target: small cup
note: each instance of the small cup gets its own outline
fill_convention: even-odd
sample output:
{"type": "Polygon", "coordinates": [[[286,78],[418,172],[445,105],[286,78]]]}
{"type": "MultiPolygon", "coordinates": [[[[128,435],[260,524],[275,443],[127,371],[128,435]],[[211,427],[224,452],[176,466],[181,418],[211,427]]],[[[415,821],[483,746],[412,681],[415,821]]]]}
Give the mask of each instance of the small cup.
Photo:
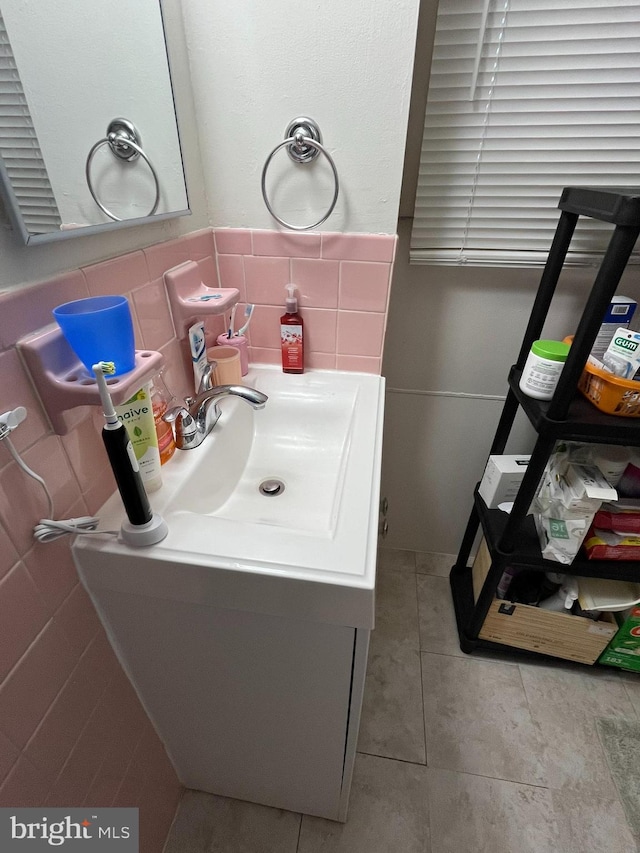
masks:
{"type": "Polygon", "coordinates": [[[240,351],[241,371],[242,376],[245,376],[248,372],[248,345],[247,338],[243,335],[235,335],[229,338],[228,335],[223,333],[216,340],[216,344],[219,346],[231,346],[236,348],[240,351]]]}
{"type": "Polygon", "coordinates": [[[120,375],[135,369],[135,346],[133,325],[128,301],[125,296],[115,295],[81,299],[63,304],[53,309],[53,314],[69,344],[88,371],[92,374],[92,366],[101,361],[111,361],[115,363],[115,375],[120,375]]]}
{"type": "Polygon", "coordinates": [[[207,349],[207,358],[209,362],[215,362],[216,366],[214,370],[214,381],[216,385],[224,385],[241,384],[242,378],[240,356],[240,351],[236,348],[232,346],[215,346],[207,349]]]}

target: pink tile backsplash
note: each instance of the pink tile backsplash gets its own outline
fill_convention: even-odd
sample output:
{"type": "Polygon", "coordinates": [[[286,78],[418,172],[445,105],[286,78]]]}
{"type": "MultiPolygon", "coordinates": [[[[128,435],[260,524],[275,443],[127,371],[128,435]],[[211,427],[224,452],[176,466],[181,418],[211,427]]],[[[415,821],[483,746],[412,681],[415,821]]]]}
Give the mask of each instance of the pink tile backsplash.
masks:
{"type": "Polygon", "coordinates": [[[78,657],[69,644],[61,628],[52,619],[37,636],[0,686],[0,728],[16,746],[23,748],[27,743],[77,663],[78,657]]]}
{"type": "Polygon", "coordinates": [[[359,356],[341,355],[337,355],[336,360],[336,369],[345,371],[369,373],[376,375],[380,375],[381,367],[382,358],[359,356]]]}
{"type": "MultiPolygon", "coordinates": [[[[47,609],[49,616],[53,616],[58,609],[78,582],[78,577],[67,541],[63,538],[50,543],[34,543],[22,559],[47,609]]],[[[83,515],[82,507],[73,506],[69,513],[72,518],[83,515]]]]}
{"type": "Polygon", "coordinates": [[[148,247],[142,250],[146,258],[149,280],[161,279],[165,272],[175,266],[188,260],[192,260],[198,263],[214,256],[214,248],[213,235],[210,229],[204,229],[185,236],[148,247]]]}
{"type": "Polygon", "coordinates": [[[144,285],[149,279],[145,257],[143,251],[137,251],[82,268],[86,279],[90,295],[95,296],[127,294],[144,285]]]}
{"type": "Polygon", "coordinates": [[[396,237],[391,235],[322,233],[322,257],[344,260],[376,261],[392,263],[395,253],[396,237]]]}
{"type": "Polygon", "coordinates": [[[234,288],[238,289],[240,293],[240,298],[242,302],[246,302],[246,291],[243,258],[241,255],[233,254],[219,254],[217,258],[220,282],[225,282],[219,286],[234,288]]]}
{"type": "Polygon", "coordinates": [[[209,287],[219,287],[219,280],[217,268],[215,261],[213,257],[208,257],[196,262],[199,269],[202,282],[209,287]]]}
{"type": "Polygon", "coordinates": [[[297,285],[301,310],[337,309],[337,327],[347,330],[354,318],[340,320],[343,313],[359,313],[364,319],[361,331],[353,335],[351,330],[335,337],[332,344],[327,337],[326,326],[322,334],[307,329],[305,355],[307,367],[336,366],[342,355],[341,369],[380,373],[392,269],[397,239],[395,235],[338,234],[285,234],[277,232],[234,229],[215,229],[218,263],[220,286],[240,287],[242,280],[246,286],[246,300],[256,305],[249,336],[251,361],[276,364],[280,362],[279,317],[283,312],[285,295],[284,285],[291,282],[297,285]],[[371,340],[363,339],[371,332],[371,340]],[[375,319],[366,315],[379,315],[375,319]],[[327,358],[332,353],[336,358],[327,358]]]}
{"type": "Polygon", "coordinates": [[[345,311],[338,314],[338,354],[343,355],[349,355],[378,357],[382,351],[386,318],[384,314],[359,312],[349,312],[345,311]]]}
{"type": "Polygon", "coordinates": [[[13,766],[5,781],[0,788],[0,807],[35,807],[42,806],[45,802],[51,781],[43,772],[33,766],[27,758],[21,756],[13,766]]]}
{"type": "Polygon", "coordinates": [[[106,636],[102,635],[95,638],[85,651],[62,689],[54,700],[25,748],[25,755],[34,765],[53,778],[57,776],[115,672],[115,666],[105,666],[105,658],[112,657],[106,636]]]}
{"type": "Polygon", "coordinates": [[[57,624],[61,627],[71,646],[78,654],[82,654],[84,650],[96,635],[100,627],[100,623],[94,609],[82,584],[78,582],[69,595],[62,604],[54,617],[57,624]]]}
{"type": "Polygon", "coordinates": [[[163,279],[157,279],[137,290],[132,296],[141,331],[141,342],[143,349],[158,350],[175,337],[175,333],[163,279]]]}
{"type": "MultiPolygon", "coordinates": [[[[197,262],[204,284],[240,289],[239,318],[247,301],[257,304],[249,332],[251,361],[280,364],[279,319],[284,309],[285,283],[297,283],[306,330],[306,363],[309,368],[354,370],[379,373],[391,273],[396,237],[383,235],[289,234],[241,229],[208,229],[70,272],[42,283],[0,295],[0,407],[26,406],[29,419],[13,437],[26,462],[44,478],[52,491],[58,518],[94,513],[116,487],[99,437],[102,419],[98,405],[68,412],[69,434],[55,436],[14,346],[18,339],[53,322],[51,310],[63,302],[105,293],[122,293],[130,299],[138,347],[159,349],[166,358],[165,382],[178,400],[193,392],[193,375],[186,341],[176,339],[162,277],[166,270],[188,259],[197,262]]],[[[32,526],[49,511],[41,486],[27,478],[0,444],[0,800],[0,805],[130,805],[141,809],[141,853],[160,853],[182,790],[165,751],[123,673],[77,575],[66,539],[43,545],[33,541],[32,526]]],[[[208,317],[207,332],[210,337],[223,330],[222,317],[208,317]]]]}
{"type": "Polygon", "coordinates": [[[21,338],[32,332],[55,322],[51,311],[60,304],[90,296],[84,275],[79,269],[30,287],[0,294],[0,348],[7,349],[12,346],[21,338]]]}
{"type": "Polygon", "coordinates": [[[336,356],[334,352],[328,353],[311,351],[309,354],[305,354],[305,361],[308,368],[314,369],[331,370],[336,369],[336,356]]]}
{"type": "MultiPolygon", "coordinates": [[[[267,304],[283,306],[286,295],[285,285],[291,281],[290,270],[290,258],[278,257],[267,257],[245,256],[244,261],[246,292],[246,298],[250,303],[267,304]]],[[[255,322],[255,317],[251,323],[255,322]]]]}
{"type": "Polygon", "coordinates": [[[258,256],[276,256],[294,258],[320,258],[321,250],[321,234],[293,234],[265,230],[265,231],[252,231],[252,254],[258,256]]]}
{"type": "Polygon", "coordinates": [[[353,262],[345,261],[340,264],[340,284],[339,307],[346,310],[381,312],[386,311],[389,291],[390,265],[385,263],[353,262]]]}
{"type": "Polygon", "coordinates": [[[4,576],[18,560],[18,553],[2,525],[0,525],[0,579],[4,576]]]}
{"type": "Polygon", "coordinates": [[[215,256],[215,247],[213,233],[210,228],[205,228],[191,233],[178,239],[178,241],[186,250],[190,259],[198,263],[211,259],[215,256]]]}
{"type": "Polygon", "coordinates": [[[304,331],[306,342],[306,355],[311,355],[315,353],[328,353],[335,354],[336,348],[337,311],[321,309],[305,308],[300,311],[304,324],[304,331]]]}
{"type": "Polygon", "coordinates": [[[20,752],[2,732],[0,732],[0,786],[13,766],[18,760],[20,756],[20,752]]]}
{"type": "Polygon", "coordinates": [[[5,677],[24,653],[33,639],[40,631],[48,620],[47,612],[35,586],[23,564],[19,562],[0,582],[0,680],[5,677]]]}
{"type": "Polygon", "coordinates": [[[244,229],[216,229],[214,232],[215,244],[218,255],[223,254],[229,254],[250,255],[252,252],[252,240],[251,231],[244,229]]]}
{"type": "Polygon", "coordinates": [[[68,459],[82,492],[87,491],[97,480],[107,476],[111,472],[107,455],[102,442],[95,440],[101,426],[97,427],[92,416],[88,415],[78,425],[75,429],[60,439],[64,447],[68,459]]]}
{"type": "Polygon", "coordinates": [[[280,344],[280,318],[283,312],[283,308],[271,305],[257,305],[253,313],[250,329],[251,348],[267,348],[279,350],[280,344]]]}
{"type": "Polygon", "coordinates": [[[340,263],[336,261],[319,259],[293,258],[291,262],[291,280],[297,285],[299,293],[299,303],[302,308],[307,306],[317,308],[338,308],[338,297],[340,278],[340,263]]]}
{"type": "MultiPolygon", "coordinates": [[[[0,354],[0,398],[4,407],[3,412],[22,404],[27,410],[28,416],[19,429],[13,433],[12,440],[17,450],[22,451],[46,435],[50,429],[46,417],[16,350],[12,349],[0,354]]],[[[9,455],[7,449],[2,447],[2,456],[0,456],[0,465],[9,461],[9,455]]]]}

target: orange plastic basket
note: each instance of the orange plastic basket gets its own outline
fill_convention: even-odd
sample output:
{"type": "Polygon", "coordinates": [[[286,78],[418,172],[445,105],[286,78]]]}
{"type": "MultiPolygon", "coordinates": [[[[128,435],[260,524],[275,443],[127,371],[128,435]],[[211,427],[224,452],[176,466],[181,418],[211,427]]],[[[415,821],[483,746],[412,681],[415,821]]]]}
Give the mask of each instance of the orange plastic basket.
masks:
{"type": "MultiPolygon", "coordinates": [[[[587,399],[600,410],[608,414],[625,417],[640,417],[640,382],[635,380],[625,380],[599,368],[587,361],[578,384],[579,389],[587,399]]],[[[564,342],[572,344],[574,335],[564,337],[564,342]]]]}
{"type": "Polygon", "coordinates": [[[622,379],[587,362],[578,384],[579,389],[599,410],[612,415],[627,417],[640,417],[640,381],[622,379]]]}

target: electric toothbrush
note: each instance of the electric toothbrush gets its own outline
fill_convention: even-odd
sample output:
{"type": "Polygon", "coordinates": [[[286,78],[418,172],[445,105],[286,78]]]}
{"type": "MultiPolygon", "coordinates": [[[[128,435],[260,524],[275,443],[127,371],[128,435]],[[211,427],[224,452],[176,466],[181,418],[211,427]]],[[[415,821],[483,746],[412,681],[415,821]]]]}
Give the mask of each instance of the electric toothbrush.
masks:
{"type": "Polygon", "coordinates": [[[141,477],[138,464],[132,445],[125,427],[118,417],[112,402],[104,375],[113,375],[115,371],[115,363],[103,361],[92,366],[100,394],[105,422],[102,432],[102,437],[127,516],[132,525],[139,526],[150,523],[153,515],[141,477]]]}

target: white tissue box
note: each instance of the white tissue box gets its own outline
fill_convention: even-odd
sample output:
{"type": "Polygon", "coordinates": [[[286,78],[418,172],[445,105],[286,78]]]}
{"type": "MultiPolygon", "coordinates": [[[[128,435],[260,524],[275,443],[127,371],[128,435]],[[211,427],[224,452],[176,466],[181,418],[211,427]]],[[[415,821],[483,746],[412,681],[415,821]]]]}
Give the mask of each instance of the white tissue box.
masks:
{"type": "Polygon", "coordinates": [[[490,455],[478,492],[489,509],[494,509],[504,502],[513,502],[516,496],[530,460],[530,455],[490,455]]]}

